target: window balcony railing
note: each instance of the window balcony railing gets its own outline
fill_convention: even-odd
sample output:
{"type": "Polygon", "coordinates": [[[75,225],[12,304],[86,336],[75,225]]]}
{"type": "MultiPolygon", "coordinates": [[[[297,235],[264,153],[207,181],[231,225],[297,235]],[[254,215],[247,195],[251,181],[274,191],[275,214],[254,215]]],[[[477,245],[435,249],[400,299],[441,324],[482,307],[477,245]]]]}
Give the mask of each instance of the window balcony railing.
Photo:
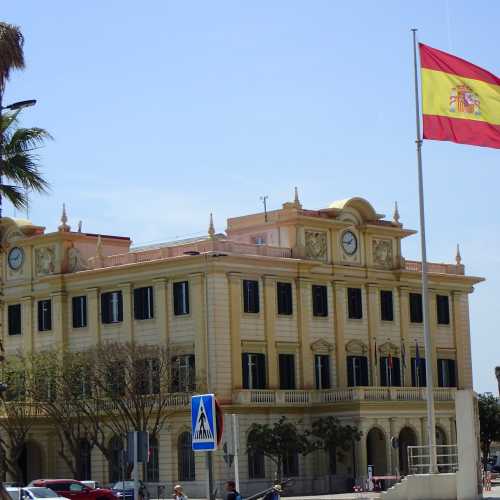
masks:
{"type": "MultiPolygon", "coordinates": [[[[426,388],[402,387],[351,387],[349,388],[338,388],[323,390],[240,390],[233,392],[233,402],[237,404],[261,406],[303,406],[327,404],[339,402],[360,401],[426,401],[426,388]]],[[[456,388],[434,388],[434,396],[436,401],[454,401],[456,388]]]]}

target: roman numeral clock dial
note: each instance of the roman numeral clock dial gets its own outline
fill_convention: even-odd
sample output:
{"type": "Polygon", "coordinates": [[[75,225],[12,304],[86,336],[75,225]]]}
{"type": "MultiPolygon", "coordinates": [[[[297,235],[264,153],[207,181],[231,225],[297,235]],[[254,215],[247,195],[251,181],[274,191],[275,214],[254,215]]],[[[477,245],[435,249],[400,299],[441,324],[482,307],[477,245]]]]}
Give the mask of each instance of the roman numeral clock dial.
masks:
{"type": "Polygon", "coordinates": [[[358,247],[358,243],[356,235],[352,231],[347,231],[343,232],[341,240],[342,247],[345,253],[350,256],[354,255],[358,247]]]}

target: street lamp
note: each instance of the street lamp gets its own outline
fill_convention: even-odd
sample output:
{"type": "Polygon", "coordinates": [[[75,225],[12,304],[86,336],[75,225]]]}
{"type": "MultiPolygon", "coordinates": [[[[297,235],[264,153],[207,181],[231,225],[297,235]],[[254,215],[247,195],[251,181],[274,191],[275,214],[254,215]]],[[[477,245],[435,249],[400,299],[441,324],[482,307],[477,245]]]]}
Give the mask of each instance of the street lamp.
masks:
{"type": "MultiPolygon", "coordinates": [[[[0,123],[1,125],[2,111],[6,109],[8,110],[15,111],[23,109],[35,105],[37,101],[34,99],[15,102],[11,104],[6,106],[2,106],[2,96],[0,91],[0,123]]],[[[3,183],[2,177],[3,157],[3,131],[0,126],[0,187],[3,183]]],[[[0,219],[2,216],[2,202],[1,191],[0,194],[0,219]]]]}

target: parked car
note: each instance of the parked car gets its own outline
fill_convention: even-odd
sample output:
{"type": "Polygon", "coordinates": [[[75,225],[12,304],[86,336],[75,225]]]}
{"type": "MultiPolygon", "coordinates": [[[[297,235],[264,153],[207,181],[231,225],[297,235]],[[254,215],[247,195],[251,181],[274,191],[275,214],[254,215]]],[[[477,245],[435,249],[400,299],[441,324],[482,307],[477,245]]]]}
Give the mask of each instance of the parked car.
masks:
{"type": "Polygon", "coordinates": [[[92,488],[79,481],[70,479],[39,479],[31,482],[29,486],[44,487],[49,488],[55,491],[59,496],[74,500],[115,500],[121,495],[117,495],[113,490],[105,488],[92,488]]]}
{"type": "MultiPolygon", "coordinates": [[[[119,481],[112,486],[112,490],[120,497],[124,500],[134,500],[134,480],[126,480],[124,481],[119,481]]],[[[148,500],[150,496],[148,491],[145,485],[142,480],[139,480],[139,499],[148,500]]]]}
{"type": "Polygon", "coordinates": [[[61,497],[55,492],[49,488],[43,487],[7,487],[6,490],[10,497],[14,500],[36,500],[41,498],[45,499],[58,500],[66,500],[66,497],[61,497]]]}

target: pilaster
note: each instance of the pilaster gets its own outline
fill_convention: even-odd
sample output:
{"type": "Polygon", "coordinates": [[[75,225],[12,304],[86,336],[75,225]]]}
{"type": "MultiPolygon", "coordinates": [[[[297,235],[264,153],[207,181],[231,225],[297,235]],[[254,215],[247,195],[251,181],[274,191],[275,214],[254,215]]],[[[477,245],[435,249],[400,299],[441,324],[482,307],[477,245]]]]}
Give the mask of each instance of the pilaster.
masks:
{"type": "Polygon", "coordinates": [[[92,336],[92,345],[99,345],[101,342],[101,321],[99,303],[99,288],[86,288],[87,296],[87,304],[88,312],[87,310],[88,326],[89,330],[92,336]]]}
{"type": "Polygon", "coordinates": [[[205,282],[206,278],[201,272],[190,275],[189,283],[191,291],[190,298],[192,305],[191,311],[193,316],[195,332],[195,359],[196,379],[197,385],[200,383],[210,389],[210,375],[208,372],[209,367],[208,352],[208,337],[206,316],[205,291],[205,282]]]}
{"type": "Polygon", "coordinates": [[[399,287],[399,301],[400,323],[400,328],[401,342],[405,347],[405,367],[403,371],[403,378],[402,385],[407,387],[411,386],[411,340],[409,337],[409,324],[410,320],[409,315],[409,287],[401,286],[403,287],[399,287]]]}
{"type": "MultiPolygon", "coordinates": [[[[433,386],[438,387],[437,357],[436,341],[437,327],[438,329],[437,318],[437,308],[436,306],[437,294],[435,290],[429,290],[429,305],[428,303],[429,311],[429,319],[430,335],[431,347],[430,360],[426,360],[426,362],[432,362],[433,378],[433,386]]],[[[427,352],[425,357],[428,357],[427,352]]]]}
{"type": "Polygon", "coordinates": [[[122,330],[123,328],[125,342],[133,342],[134,338],[134,321],[133,298],[133,291],[131,283],[123,283],[119,285],[122,292],[123,306],[123,319],[122,330]]]}
{"type": "Polygon", "coordinates": [[[378,386],[379,384],[379,378],[377,368],[375,364],[375,356],[378,356],[375,352],[375,341],[378,331],[378,317],[379,319],[377,304],[377,296],[378,288],[376,284],[367,284],[368,324],[368,347],[369,351],[368,355],[370,371],[369,372],[371,385],[378,386]]]}
{"type": "Polygon", "coordinates": [[[264,306],[265,328],[265,333],[267,353],[268,383],[268,389],[278,389],[279,385],[278,368],[275,335],[276,309],[276,278],[272,276],[263,276],[264,288],[264,306]]]}
{"type": "Polygon", "coordinates": [[[389,457],[388,464],[388,469],[392,475],[395,473],[398,466],[398,454],[396,449],[392,447],[391,439],[396,436],[395,432],[395,420],[392,416],[387,420],[389,420],[389,439],[388,446],[389,452],[388,459],[389,457]]]}
{"type": "Polygon", "coordinates": [[[166,278],[158,278],[153,280],[154,286],[154,300],[155,308],[154,313],[158,327],[160,342],[161,343],[168,347],[169,343],[169,333],[168,312],[169,310],[168,305],[168,299],[169,295],[167,289],[168,283],[166,278]]]}
{"type": "MultiPolygon", "coordinates": [[[[345,304],[346,296],[346,286],[345,282],[335,281],[333,284],[333,290],[335,305],[334,313],[335,317],[336,350],[336,359],[337,387],[347,387],[347,367],[345,345],[345,335],[344,337],[346,312],[345,304]]],[[[365,451],[365,462],[366,460],[366,449],[365,451]]]]}
{"type": "Polygon", "coordinates": [[[311,305],[311,281],[304,278],[296,278],[297,300],[297,312],[300,353],[300,362],[301,388],[306,390],[314,388],[314,359],[310,344],[310,337],[311,305]]]}
{"type": "Polygon", "coordinates": [[[67,335],[68,317],[67,296],[66,292],[58,291],[51,294],[52,310],[52,327],[54,334],[55,346],[63,350],[66,347],[67,335]]]}
{"type": "Polygon", "coordinates": [[[33,323],[33,310],[34,302],[32,297],[24,297],[21,299],[22,309],[22,319],[21,323],[22,327],[23,345],[23,349],[24,353],[28,355],[32,353],[34,346],[34,330],[35,326],[33,323]]]}
{"type": "Polygon", "coordinates": [[[454,335],[456,346],[457,386],[460,389],[469,389],[473,388],[472,369],[470,342],[469,315],[468,310],[468,298],[465,292],[454,292],[452,294],[453,325],[454,335]]]}
{"type": "Polygon", "coordinates": [[[241,389],[243,384],[242,375],[242,352],[240,327],[242,311],[242,281],[240,273],[228,273],[227,277],[228,279],[230,302],[230,327],[231,357],[232,389],[241,389]]]}

